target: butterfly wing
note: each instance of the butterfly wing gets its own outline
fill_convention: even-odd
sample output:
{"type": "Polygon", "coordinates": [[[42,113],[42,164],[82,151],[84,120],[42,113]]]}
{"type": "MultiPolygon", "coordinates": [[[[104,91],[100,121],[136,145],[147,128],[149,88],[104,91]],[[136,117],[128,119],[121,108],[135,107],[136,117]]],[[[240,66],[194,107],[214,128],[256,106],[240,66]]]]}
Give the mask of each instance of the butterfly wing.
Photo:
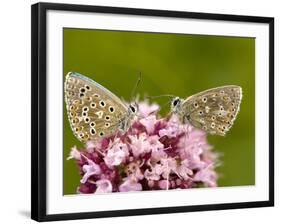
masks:
{"type": "Polygon", "coordinates": [[[101,137],[112,135],[118,131],[118,126],[121,120],[123,119],[127,112],[127,107],[120,99],[104,87],[92,80],[78,73],[71,72],[67,74],[65,81],[65,99],[69,122],[74,134],[80,141],[85,142],[89,140],[95,140],[101,137]]]}
{"type": "Polygon", "coordinates": [[[189,122],[194,126],[198,128],[202,129],[211,134],[224,135],[231,127],[239,111],[242,97],[242,91],[241,87],[233,85],[228,86],[224,86],[211,89],[199,93],[187,98],[182,105],[182,111],[184,111],[184,115],[189,122]]]}

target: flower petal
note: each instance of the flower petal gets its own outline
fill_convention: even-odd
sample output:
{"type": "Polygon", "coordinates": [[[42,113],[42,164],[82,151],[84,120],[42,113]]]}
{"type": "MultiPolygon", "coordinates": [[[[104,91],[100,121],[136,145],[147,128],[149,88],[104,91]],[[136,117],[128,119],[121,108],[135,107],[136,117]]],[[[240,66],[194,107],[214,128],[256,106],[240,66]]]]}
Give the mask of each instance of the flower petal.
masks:
{"type": "Polygon", "coordinates": [[[79,151],[78,151],[76,146],[75,146],[71,148],[71,151],[68,158],[67,159],[67,160],[72,159],[73,159],[73,158],[77,160],[81,160],[81,155],[79,151]]]}
{"type": "Polygon", "coordinates": [[[107,151],[107,152],[104,158],[105,163],[110,167],[114,166],[118,166],[119,165],[126,160],[126,158],[129,154],[127,145],[120,141],[112,145],[111,146],[107,151]]]}
{"type": "Polygon", "coordinates": [[[97,188],[95,192],[96,193],[105,193],[112,192],[112,185],[110,181],[106,179],[104,179],[96,181],[96,184],[97,188]]]}
{"type": "Polygon", "coordinates": [[[157,120],[155,115],[151,115],[149,116],[144,118],[139,121],[146,129],[146,131],[149,133],[147,134],[152,134],[154,132],[156,123],[157,123],[157,120]]]}
{"type": "Polygon", "coordinates": [[[101,173],[101,170],[99,165],[95,163],[91,160],[87,158],[88,164],[83,165],[82,169],[84,172],[84,174],[81,180],[79,181],[82,183],[86,183],[89,177],[91,177],[93,175],[97,175],[101,173]]]}
{"type": "Polygon", "coordinates": [[[119,186],[119,190],[120,192],[137,191],[141,191],[142,189],[142,185],[132,178],[131,177],[127,177],[123,183],[119,186]]]}
{"type": "Polygon", "coordinates": [[[152,113],[159,110],[159,105],[155,104],[150,104],[146,101],[145,101],[138,103],[138,110],[139,116],[143,117],[147,117],[148,116],[152,113]]]}

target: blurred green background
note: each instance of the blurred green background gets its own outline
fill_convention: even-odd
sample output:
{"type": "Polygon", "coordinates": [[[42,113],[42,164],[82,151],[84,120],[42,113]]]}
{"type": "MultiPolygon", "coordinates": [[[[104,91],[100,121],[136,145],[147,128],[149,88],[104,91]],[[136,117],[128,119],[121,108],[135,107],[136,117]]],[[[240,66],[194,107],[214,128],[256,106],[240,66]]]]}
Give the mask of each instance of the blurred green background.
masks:
{"type": "MultiPolygon", "coordinates": [[[[224,85],[240,85],[244,91],[240,111],[233,127],[225,137],[215,136],[208,136],[209,141],[217,152],[221,153],[221,166],[217,168],[219,175],[218,186],[255,185],[255,179],[255,45],[255,38],[196,35],[152,33],[97,30],[75,29],[64,28],[63,32],[64,54],[64,76],[70,71],[75,71],[93,79],[107,88],[118,96],[129,101],[131,92],[141,71],[142,79],[138,92],[141,96],[145,95],[174,94],[183,98],[207,89],[224,85]]],[[[76,164],[74,160],[67,160],[71,147],[75,145],[79,148],[84,147],[75,137],[71,130],[67,118],[65,106],[64,109],[64,194],[75,194],[80,178],[76,164]]],[[[157,102],[162,105],[167,102],[168,98],[158,98],[157,102]]],[[[166,107],[162,112],[163,116],[170,108],[166,107]]]]}

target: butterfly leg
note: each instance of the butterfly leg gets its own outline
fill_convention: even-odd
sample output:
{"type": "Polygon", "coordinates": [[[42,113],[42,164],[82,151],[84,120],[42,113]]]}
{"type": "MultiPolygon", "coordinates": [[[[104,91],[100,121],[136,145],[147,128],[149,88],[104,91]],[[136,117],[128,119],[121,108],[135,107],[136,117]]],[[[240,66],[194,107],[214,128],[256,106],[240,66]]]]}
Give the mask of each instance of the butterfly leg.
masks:
{"type": "Polygon", "coordinates": [[[189,138],[188,127],[187,125],[184,125],[184,141],[186,146],[187,144],[187,142],[189,138]]]}
{"type": "Polygon", "coordinates": [[[117,126],[117,131],[115,133],[113,140],[115,140],[118,136],[119,135],[120,138],[120,135],[119,134],[123,135],[127,132],[128,128],[129,128],[128,119],[124,119],[126,118],[120,120],[113,126],[117,126]]]}
{"type": "Polygon", "coordinates": [[[113,126],[117,126],[117,129],[113,136],[114,136],[113,139],[114,142],[115,140],[118,136],[121,130],[122,133],[122,130],[120,128],[120,122],[117,122],[117,124],[113,126]]]}
{"type": "Polygon", "coordinates": [[[185,143],[189,138],[189,129],[190,123],[188,118],[190,117],[188,116],[184,116],[183,120],[183,124],[184,126],[183,127],[185,135],[185,143]]]}

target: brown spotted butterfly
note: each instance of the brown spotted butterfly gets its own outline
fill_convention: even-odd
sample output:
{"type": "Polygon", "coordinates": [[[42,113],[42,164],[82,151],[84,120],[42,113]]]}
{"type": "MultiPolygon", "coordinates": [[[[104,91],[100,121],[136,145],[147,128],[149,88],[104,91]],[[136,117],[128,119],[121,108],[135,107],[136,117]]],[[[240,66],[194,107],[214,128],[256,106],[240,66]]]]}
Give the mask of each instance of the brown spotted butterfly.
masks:
{"type": "Polygon", "coordinates": [[[116,134],[119,131],[123,133],[127,131],[131,125],[131,123],[137,112],[137,107],[136,103],[132,103],[128,106],[119,98],[107,89],[91,79],[75,72],[71,72],[66,75],[64,88],[65,94],[65,99],[68,117],[71,128],[74,134],[82,143],[91,140],[96,140],[100,138],[116,134]]]}
{"type": "Polygon", "coordinates": [[[242,88],[238,86],[232,85],[214,88],[204,91],[191,96],[186,99],[181,99],[178,97],[173,98],[171,102],[171,109],[172,113],[176,115],[182,123],[189,123],[193,126],[197,128],[202,129],[208,133],[213,134],[224,136],[228,130],[232,127],[234,121],[239,111],[242,97],[242,88]]]}

